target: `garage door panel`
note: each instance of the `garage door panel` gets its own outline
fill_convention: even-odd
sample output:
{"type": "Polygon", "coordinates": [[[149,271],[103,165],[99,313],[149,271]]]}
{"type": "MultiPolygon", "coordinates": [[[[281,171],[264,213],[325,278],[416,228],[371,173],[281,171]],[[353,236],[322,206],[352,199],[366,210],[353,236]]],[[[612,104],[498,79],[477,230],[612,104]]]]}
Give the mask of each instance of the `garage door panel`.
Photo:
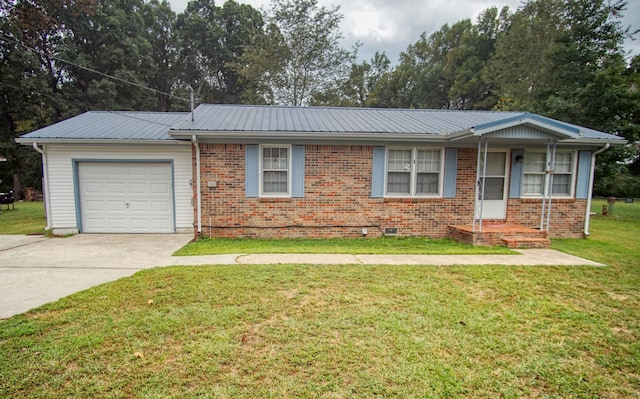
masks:
{"type": "Polygon", "coordinates": [[[118,212],[119,213],[125,213],[126,211],[126,203],[120,200],[107,200],[103,202],[107,205],[102,209],[109,211],[108,212],[114,213],[118,212]]]}
{"type": "Polygon", "coordinates": [[[129,231],[129,225],[128,220],[127,220],[123,218],[122,219],[110,218],[108,221],[107,227],[109,231],[109,232],[116,233],[125,233],[129,231]]]}
{"type": "Polygon", "coordinates": [[[159,229],[164,228],[168,226],[170,226],[171,222],[169,220],[165,219],[152,219],[151,222],[154,227],[159,229]]]}
{"type": "Polygon", "coordinates": [[[172,181],[171,163],[161,163],[79,162],[78,173],[80,192],[80,209],[83,232],[174,232],[172,181]]]}
{"type": "Polygon", "coordinates": [[[170,185],[167,183],[151,183],[151,185],[150,190],[152,194],[165,194],[165,195],[170,193],[170,185]]]}
{"type": "Polygon", "coordinates": [[[129,192],[132,194],[144,194],[148,192],[148,187],[147,183],[143,183],[131,182],[129,185],[129,192]]]}
{"type": "Polygon", "coordinates": [[[104,175],[104,166],[100,164],[86,164],[83,170],[83,175],[89,177],[95,176],[99,176],[100,177],[104,175]]]}
{"type": "Polygon", "coordinates": [[[163,167],[159,165],[150,165],[148,170],[149,176],[156,178],[165,179],[170,178],[171,169],[163,167]]]}
{"type": "Polygon", "coordinates": [[[105,206],[105,201],[101,200],[89,200],[85,201],[85,208],[89,211],[101,211],[105,206]]]}
{"type": "Polygon", "coordinates": [[[131,216],[130,221],[131,228],[139,231],[142,230],[147,229],[150,223],[149,224],[149,219],[146,217],[140,218],[132,217],[131,216]]]}
{"type": "Polygon", "coordinates": [[[146,214],[150,211],[153,211],[149,205],[149,201],[131,201],[129,204],[129,209],[131,213],[141,213],[146,214]]]}
{"type": "Polygon", "coordinates": [[[107,222],[105,218],[88,218],[86,219],[85,220],[86,228],[91,229],[101,230],[109,228],[108,227],[107,222]]]}
{"type": "Polygon", "coordinates": [[[128,168],[126,164],[116,163],[107,163],[109,164],[104,164],[103,169],[104,167],[104,173],[106,177],[113,178],[113,177],[120,178],[127,176],[128,172],[128,168]]]}
{"type": "Polygon", "coordinates": [[[151,203],[151,207],[152,211],[157,212],[164,212],[169,210],[170,206],[169,202],[165,201],[152,201],[151,203]]]}
{"type": "Polygon", "coordinates": [[[125,183],[121,182],[107,182],[106,185],[106,194],[114,195],[119,194],[125,194],[126,192],[126,187],[125,183]]]}
{"type": "Polygon", "coordinates": [[[145,164],[133,164],[128,166],[128,172],[129,176],[136,176],[140,177],[145,176],[148,174],[147,167],[145,164]]]}
{"type": "Polygon", "coordinates": [[[85,188],[88,194],[99,194],[105,191],[104,183],[100,182],[88,181],[85,188]]]}

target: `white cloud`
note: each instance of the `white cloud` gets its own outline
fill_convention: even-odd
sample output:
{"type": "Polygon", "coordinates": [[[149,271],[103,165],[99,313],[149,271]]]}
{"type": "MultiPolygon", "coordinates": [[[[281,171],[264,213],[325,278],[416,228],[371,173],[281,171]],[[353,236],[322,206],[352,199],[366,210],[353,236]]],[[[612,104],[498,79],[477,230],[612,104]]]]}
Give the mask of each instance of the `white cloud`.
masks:
{"type": "MultiPolygon", "coordinates": [[[[474,22],[482,11],[492,6],[500,8],[506,5],[515,10],[522,4],[521,0],[384,0],[318,0],[321,6],[337,5],[344,16],[341,28],[344,36],[344,47],[350,49],[359,41],[362,45],[359,58],[370,59],[376,51],[385,51],[392,62],[397,61],[399,53],[418,40],[421,33],[426,32],[428,36],[446,23],[451,24],[468,17],[474,22]]],[[[622,24],[632,26],[632,30],[640,28],[640,0],[629,0],[622,24]]],[[[626,40],[624,49],[635,55],[640,54],[640,41],[626,40]]],[[[241,3],[249,4],[256,8],[269,8],[270,2],[266,0],[235,0],[241,3]]],[[[188,0],[171,0],[172,9],[177,12],[184,11],[188,0]]],[[[223,4],[221,0],[217,4],[223,4]]]]}

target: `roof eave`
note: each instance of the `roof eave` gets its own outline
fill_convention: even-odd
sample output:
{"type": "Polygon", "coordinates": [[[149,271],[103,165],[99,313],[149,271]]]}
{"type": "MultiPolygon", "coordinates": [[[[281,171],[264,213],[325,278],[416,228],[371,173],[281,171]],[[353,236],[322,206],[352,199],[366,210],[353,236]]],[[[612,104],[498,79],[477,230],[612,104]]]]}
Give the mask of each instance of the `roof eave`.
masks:
{"type": "Polygon", "coordinates": [[[15,139],[15,142],[22,145],[32,145],[33,143],[44,144],[80,144],[84,145],[91,144],[109,144],[113,145],[124,144],[130,144],[139,145],[143,144],[176,145],[190,145],[190,143],[181,140],[171,139],[83,139],[61,138],[49,138],[27,137],[20,137],[15,139]]]}
{"type": "Polygon", "coordinates": [[[627,140],[621,139],[602,139],[578,138],[576,139],[567,139],[558,141],[559,144],[570,144],[587,145],[591,145],[600,146],[608,144],[612,146],[622,146],[628,144],[627,140]]]}
{"type": "Polygon", "coordinates": [[[386,142],[393,141],[404,142],[427,141],[446,141],[448,136],[439,134],[419,133],[406,133],[384,132],[377,133],[357,132],[299,132],[237,131],[230,132],[226,131],[186,130],[171,130],[170,135],[177,139],[190,139],[194,134],[203,140],[219,142],[230,142],[279,141],[287,140],[294,141],[323,141],[352,142],[356,141],[379,142],[386,142]]]}

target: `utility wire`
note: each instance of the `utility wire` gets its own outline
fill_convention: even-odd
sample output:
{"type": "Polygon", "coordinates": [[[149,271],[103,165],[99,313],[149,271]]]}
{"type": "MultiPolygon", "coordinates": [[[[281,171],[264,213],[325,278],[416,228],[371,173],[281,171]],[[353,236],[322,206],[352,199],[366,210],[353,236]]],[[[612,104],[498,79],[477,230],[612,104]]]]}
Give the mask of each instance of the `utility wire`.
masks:
{"type": "Polygon", "coordinates": [[[4,33],[0,33],[0,39],[16,44],[24,48],[41,56],[49,57],[53,59],[84,70],[124,83],[146,90],[152,91],[157,94],[160,94],[184,101],[190,102],[192,100],[181,97],[155,89],[111,75],[105,73],[88,67],[83,66],[73,62],[66,60],[54,55],[45,53],[44,51],[29,46],[15,39],[8,37],[4,33]]]}

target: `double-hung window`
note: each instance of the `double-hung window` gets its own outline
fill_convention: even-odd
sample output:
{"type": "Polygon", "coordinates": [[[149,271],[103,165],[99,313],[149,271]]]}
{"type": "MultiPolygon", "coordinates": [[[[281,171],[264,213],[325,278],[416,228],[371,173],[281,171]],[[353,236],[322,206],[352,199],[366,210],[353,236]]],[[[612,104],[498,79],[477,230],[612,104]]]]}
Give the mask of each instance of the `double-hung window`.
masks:
{"type": "Polygon", "coordinates": [[[386,194],[389,196],[441,196],[442,187],[442,170],[443,162],[442,157],[443,151],[439,149],[423,149],[419,148],[405,149],[393,149],[388,149],[386,171],[386,194]]]}
{"type": "Polygon", "coordinates": [[[575,161],[575,153],[558,151],[555,155],[555,165],[549,165],[553,161],[547,158],[546,152],[526,152],[524,156],[525,160],[524,165],[522,191],[524,196],[540,196],[544,195],[546,180],[551,175],[547,173],[548,164],[553,170],[553,182],[551,188],[551,195],[559,197],[568,197],[573,195],[572,189],[574,181],[575,161]]]}
{"type": "Polygon", "coordinates": [[[291,193],[291,146],[262,146],[260,149],[260,162],[261,194],[265,196],[289,196],[291,193]]]}

